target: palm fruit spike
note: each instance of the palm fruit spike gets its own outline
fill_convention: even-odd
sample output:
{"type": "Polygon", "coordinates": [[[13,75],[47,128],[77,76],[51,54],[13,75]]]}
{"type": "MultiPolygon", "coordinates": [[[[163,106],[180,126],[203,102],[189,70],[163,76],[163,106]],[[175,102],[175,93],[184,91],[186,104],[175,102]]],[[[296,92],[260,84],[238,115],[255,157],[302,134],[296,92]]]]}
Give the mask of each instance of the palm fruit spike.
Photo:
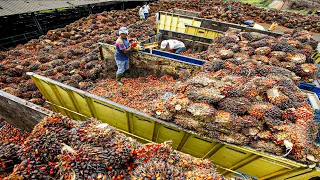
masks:
{"type": "Polygon", "coordinates": [[[286,56],[286,53],[282,51],[272,51],[269,56],[271,57],[269,58],[275,58],[279,60],[283,60],[286,56]]]}
{"type": "Polygon", "coordinates": [[[220,133],[220,135],[218,137],[219,140],[230,143],[240,145],[245,145],[249,143],[249,138],[240,133],[234,133],[227,135],[223,133],[220,133]]]}
{"type": "Polygon", "coordinates": [[[306,62],[306,56],[300,53],[296,53],[294,54],[286,54],[288,55],[284,58],[288,61],[291,62],[298,64],[302,64],[306,62]]]}
{"type": "Polygon", "coordinates": [[[211,78],[210,78],[208,73],[199,73],[197,74],[193,77],[186,81],[186,83],[190,85],[203,87],[207,86],[211,86],[217,81],[213,79],[211,78]]]}
{"type": "Polygon", "coordinates": [[[273,88],[267,90],[267,97],[270,103],[271,103],[281,108],[281,109],[285,109],[294,107],[293,101],[287,96],[280,91],[279,90],[277,87],[273,87],[273,88]]]}
{"type": "Polygon", "coordinates": [[[257,135],[257,137],[259,137],[261,139],[267,140],[272,137],[272,135],[271,131],[265,130],[260,131],[257,135]]]}
{"type": "Polygon", "coordinates": [[[212,71],[217,71],[223,68],[224,61],[222,60],[216,60],[214,61],[205,63],[202,67],[203,70],[211,72],[212,71]]]}
{"type": "Polygon", "coordinates": [[[283,150],[284,151],[281,147],[277,146],[278,145],[274,143],[269,141],[258,140],[256,141],[251,141],[250,145],[256,149],[259,150],[268,152],[273,153],[277,155],[279,155],[283,154],[283,150]]]}
{"type": "Polygon", "coordinates": [[[266,64],[268,64],[269,60],[270,59],[266,56],[262,55],[253,55],[251,58],[251,59],[256,61],[260,61],[266,64]]]}
{"type": "Polygon", "coordinates": [[[214,122],[219,123],[228,123],[234,120],[235,116],[231,113],[221,110],[218,110],[215,115],[214,118],[214,122]]]}
{"type": "Polygon", "coordinates": [[[153,108],[152,106],[154,116],[161,119],[168,121],[171,121],[172,119],[173,114],[168,110],[166,109],[165,102],[161,101],[157,101],[153,106],[153,108]]]}
{"type": "Polygon", "coordinates": [[[245,47],[240,48],[239,52],[242,53],[244,53],[250,56],[254,54],[254,48],[253,48],[249,46],[245,47]]]}
{"type": "Polygon", "coordinates": [[[235,53],[233,57],[234,57],[234,59],[238,60],[243,61],[249,58],[249,55],[246,53],[242,53],[238,52],[236,53],[235,53]]]}
{"type": "Polygon", "coordinates": [[[300,64],[302,65],[297,65],[295,69],[294,68],[294,72],[298,75],[303,76],[307,76],[314,75],[317,71],[318,70],[316,66],[312,64],[300,64]]]}
{"type": "Polygon", "coordinates": [[[205,87],[203,88],[198,88],[192,89],[188,91],[187,90],[187,94],[188,98],[194,101],[199,102],[214,103],[218,102],[226,96],[220,94],[222,93],[217,89],[215,88],[205,87]]]}
{"type": "Polygon", "coordinates": [[[255,117],[258,118],[258,119],[263,117],[266,116],[267,111],[273,111],[276,107],[273,105],[269,103],[256,103],[252,105],[248,112],[249,112],[250,115],[255,117]]]}
{"type": "Polygon", "coordinates": [[[259,93],[260,93],[257,86],[252,82],[248,82],[248,83],[242,85],[237,88],[241,95],[242,96],[250,100],[260,99],[259,97],[259,93]]]}
{"type": "Polygon", "coordinates": [[[166,109],[173,113],[185,113],[187,109],[187,108],[191,102],[190,101],[186,96],[187,95],[181,94],[177,94],[167,99],[166,104],[166,109]]]}
{"type": "Polygon", "coordinates": [[[250,66],[246,65],[240,65],[234,69],[233,70],[233,74],[241,76],[250,77],[252,77],[256,75],[256,70],[250,66]]]}
{"type": "Polygon", "coordinates": [[[176,115],[174,118],[174,123],[180,126],[189,130],[198,130],[198,129],[200,126],[200,122],[196,120],[191,116],[185,115],[176,115]]]}
{"type": "Polygon", "coordinates": [[[241,133],[247,136],[252,136],[256,137],[256,136],[260,131],[258,128],[254,127],[249,127],[247,128],[242,128],[242,129],[241,133]]]}
{"type": "Polygon", "coordinates": [[[230,71],[233,71],[237,66],[237,65],[229,61],[225,61],[224,66],[224,68],[230,71]]]}
{"type": "Polygon", "coordinates": [[[271,51],[270,47],[266,47],[268,46],[264,47],[260,47],[256,49],[254,53],[257,55],[268,55],[271,51]]]}
{"type": "Polygon", "coordinates": [[[189,112],[196,118],[200,120],[212,120],[215,114],[216,110],[210,105],[206,103],[193,103],[191,104],[190,104],[187,110],[189,112]]]}
{"type": "Polygon", "coordinates": [[[266,117],[264,117],[263,120],[268,127],[273,131],[277,130],[278,129],[273,127],[276,127],[281,125],[285,122],[283,121],[279,118],[272,118],[268,116],[266,117]]]}
{"type": "Polygon", "coordinates": [[[229,98],[225,98],[221,101],[218,104],[219,108],[228,112],[234,113],[239,115],[244,114],[247,112],[251,105],[250,101],[246,98],[242,97],[233,97],[229,98]]]}
{"type": "Polygon", "coordinates": [[[227,59],[232,58],[234,54],[233,51],[229,50],[221,50],[217,53],[221,58],[222,59],[227,59]]]}

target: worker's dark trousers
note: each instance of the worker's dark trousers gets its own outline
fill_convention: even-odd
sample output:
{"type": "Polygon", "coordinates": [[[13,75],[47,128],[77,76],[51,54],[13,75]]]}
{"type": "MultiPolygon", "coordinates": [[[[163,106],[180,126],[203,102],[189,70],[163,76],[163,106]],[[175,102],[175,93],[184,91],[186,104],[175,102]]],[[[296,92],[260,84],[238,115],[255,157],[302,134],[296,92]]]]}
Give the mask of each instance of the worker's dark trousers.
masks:
{"type": "Polygon", "coordinates": [[[184,47],[180,47],[182,48],[178,48],[175,52],[175,54],[179,54],[187,49],[184,47]]]}

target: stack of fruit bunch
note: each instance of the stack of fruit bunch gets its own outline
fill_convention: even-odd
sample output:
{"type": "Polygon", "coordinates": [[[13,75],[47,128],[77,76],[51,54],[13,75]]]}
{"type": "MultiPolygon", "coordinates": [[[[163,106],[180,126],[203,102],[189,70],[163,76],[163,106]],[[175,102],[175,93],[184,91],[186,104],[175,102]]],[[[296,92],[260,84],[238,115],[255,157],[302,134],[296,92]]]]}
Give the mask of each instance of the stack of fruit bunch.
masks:
{"type": "Polygon", "coordinates": [[[153,105],[152,115],[160,119],[173,122],[183,128],[194,131],[199,134],[213,139],[240,145],[247,145],[262,151],[273,153],[277,155],[285,155],[292,159],[303,162],[319,160],[319,150],[314,143],[317,134],[319,123],[314,122],[313,117],[313,110],[308,104],[306,94],[297,88],[296,84],[299,79],[295,74],[288,70],[278,67],[262,64],[252,60],[243,61],[232,59],[225,60],[215,60],[204,65],[204,72],[200,72],[193,75],[185,81],[179,84],[176,92],[166,99],[158,99],[153,105]]]}
{"type": "Polygon", "coordinates": [[[318,70],[316,66],[313,64],[314,60],[312,56],[313,52],[316,50],[318,42],[311,38],[311,34],[304,30],[295,29],[295,31],[283,35],[279,38],[277,38],[253,32],[241,32],[237,30],[230,30],[226,32],[224,36],[220,36],[214,39],[214,43],[210,46],[206,52],[202,52],[198,54],[198,58],[212,61],[234,59],[242,61],[247,60],[253,60],[268,65],[278,66],[289,70],[293,72],[298,76],[301,77],[301,81],[308,82],[313,82],[315,79],[315,75],[318,70]]]}
{"type": "Polygon", "coordinates": [[[221,0],[211,0],[203,2],[196,0],[189,0],[187,1],[180,1],[176,2],[177,7],[184,5],[182,9],[184,9],[201,12],[201,17],[214,20],[227,22],[239,24],[247,19],[251,19],[258,23],[268,23],[270,24],[275,21],[280,25],[289,28],[302,28],[311,32],[320,32],[320,28],[318,22],[320,21],[320,17],[315,15],[310,15],[285,11],[273,10],[262,8],[256,7],[250,4],[233,1],[225,2],[221,0]],[[228,6],[232,6],[231,10],[224,9],[228,6]]]}
{"type": "Polygon", "coordinates": [[[140,179],[144,178],[155,179],[159,178],[168,179],[199,179],[216,180],[225,179],[220,175],[218,175],[213,167],[213,165],[210,161],[191,157],[192,156],[175,151],[171,146],[166,143],[160,144],[150,143],[152,144],[147,144],[142,147],[138,151],[135,163],[136,167],[132,174],[133,179],[140,179]]]}
{"type": "Polygon", "coordinates": [[[27,132],[14,127],[8,123],[4,121],[0,123],[1,123],[0,130],[0,178],[7,175],[9,173],[11,173],[15,164],[20,163],[17,152],[19,148],[19,147],[25,140],[29,135],[30,133],[27,132]]]}
{"type": "Polygon", "coordinates": [[[158,10],[164,10],[174,8],[173,3],[153,3],[149,5],[153,8],[147,21],[140,21],[138,16],[139,6],[133,9],[107,11],[97,14],[93,14],[78,20],[64,27],[48,31],[47,34],[42,36],[38,39],[34,39],[23,45],[18,45],[15,49],[8,51],[0,52],[0,89],[4,91],[34,103],[42,105],[45,101],[41,94],[35,85],[26,74],[26,72],[35,72],[68,85],[84,90],[88,90],[93,87],[95,82],[107,76],[114,76],[114,72],[105,74],[103,63],[100,56],[98,42],[114,44],[118,36],[118,29],[122,26],[128,27],[130,38],[136,38],[141,41],[148,39],[156,33],[155,14],[158,10]]]}
{"type": "Polygon", "coordinates": [[[37,125],[21,147],[18,147],[18,153],[20,161],[16,165],[13,172],[8,176],[2,179],[64,179],[68,180],[75,179],[82,179],[86,180],[97,179],[127,179],[144,178],[157,179],[180,178],[189,179],[199,178],[211,180],[221,180],[225,178],[217,174],[211,162],[186,155],[173,150],[167,143],[161,144],[149,144],[143,145],[130,138],[122,134],[116,129],[95,119],[91,119],[85,122],[75,122],[59,114],[55,114],[50,117],[46,117],[37,125]],[[173,165],[179,165],[174,168],[173,165]]]}

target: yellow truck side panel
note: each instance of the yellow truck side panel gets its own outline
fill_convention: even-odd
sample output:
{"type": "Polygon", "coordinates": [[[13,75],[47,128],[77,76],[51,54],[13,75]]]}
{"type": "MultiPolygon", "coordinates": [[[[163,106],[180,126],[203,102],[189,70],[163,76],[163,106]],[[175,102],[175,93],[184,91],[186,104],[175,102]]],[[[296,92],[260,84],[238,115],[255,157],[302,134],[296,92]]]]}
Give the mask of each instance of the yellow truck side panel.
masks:
{"type": "Polygon", "coordinates": [[[188,25],[186,25],[186,28],[184,33],[187,34],[198,36],[202,37],[209,38],[213,39],[219,36],[223,35],[223,32],[213,30],[205,28],[199,27],[188,25]]]}
{"type": "Polygon", "coordinates": [[[184,33],[186,28],[185,24],[186,25],[190,25],[198,27],[200,27],[201,23],[201,20],[198,18],[187,17],[178,15],[169,14],[161,12],[160,15],[160,19],[158,22],[158,33],[160,29],[161,30],[167,30],[179,32],[184,33]]]}

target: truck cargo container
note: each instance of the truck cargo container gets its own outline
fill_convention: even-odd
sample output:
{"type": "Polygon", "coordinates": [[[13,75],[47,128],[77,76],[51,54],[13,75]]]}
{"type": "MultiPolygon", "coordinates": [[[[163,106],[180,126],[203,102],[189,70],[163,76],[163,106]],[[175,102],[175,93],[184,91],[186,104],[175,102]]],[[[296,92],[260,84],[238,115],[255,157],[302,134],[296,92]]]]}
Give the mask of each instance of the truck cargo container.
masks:
{"type": "MultiPolygon", "coordinates": [[[[172,123],[161,120],[150,116],[135,109],[129,108],[106,99],[72,87],[33,73],[28,73],[51,106],[54,111],[62,113],[74,119],[83,120],[89,117],[94,117],[120,129],[128,135],[136,138],[143,142],[163,142],[168,140],[172,140],[172,146],[179,151],[198,157],[209,159],[217,165],[219,172],[227,176],[232,176],[236,173],[243,173],[261,179],[311,179],[309,178],[320,176],[320,171],[316,163],[312,164],[303,164],[286,158],[263,152],[261,152],[249,147],[238,146],[199,136],[195,132],[184,129],[172,123]]],[[[176,77],[181,70],[188,69],[194,71],[198,71],[201,65],[162,56],[141,52],[137,52],[132,55],[131,63],[133,67],[143,67],[148,66],[148,71],[157,75],[166,74],[170,74],[176,77]]],[[[102,44],[101,48],[102,56],[107,65],[114,63],[113,55],[115,51],[115,47],[107,44],[102,44]]],[[[319,100],[317,98],[311,102],[319,100]]]]}

